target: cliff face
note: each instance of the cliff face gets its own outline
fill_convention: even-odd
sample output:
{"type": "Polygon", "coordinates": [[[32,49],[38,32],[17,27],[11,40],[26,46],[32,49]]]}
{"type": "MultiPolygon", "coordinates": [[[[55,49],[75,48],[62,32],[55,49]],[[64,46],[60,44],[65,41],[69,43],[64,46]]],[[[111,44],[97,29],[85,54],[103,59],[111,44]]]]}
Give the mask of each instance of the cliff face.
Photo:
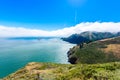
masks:
{"type": "Polygon", "coordinates": [[[92,65],[84,64],[78,64],[74,65],[68,64],[61,64],[45,63],[39,63],[34,62],[27,64],[25,67],[19,70],[12,74],[11,74],[3,79],[4,80],[120,80],[120,62],[109,63],[103,64],[96,64],[92,65]]]}
{"type": "Polygon", "coordinates": [[[109,62],[120,61],[120,37],[115,37],[117,38],[113,38],[101,40],[93,42],[87,44],[83,43],[76,46],[75,46],[69,50],[67,54],[68,54],[69,61],[68,59],[68,61],[73,64],[78,63],[87,63],[91,64],[96,63],[100,63],[109,62]]]}

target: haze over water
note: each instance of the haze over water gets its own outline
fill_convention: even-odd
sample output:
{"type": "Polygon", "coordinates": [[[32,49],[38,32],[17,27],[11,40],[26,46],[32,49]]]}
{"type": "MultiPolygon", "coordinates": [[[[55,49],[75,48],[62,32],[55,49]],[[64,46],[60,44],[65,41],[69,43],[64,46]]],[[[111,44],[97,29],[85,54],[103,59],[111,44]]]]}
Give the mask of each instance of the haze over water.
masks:
{"type": "Polygon", "coordinates": [[[13,72],[14,72],[20,68],[24,67],[27,63],[32,62],[49,62],[60,63],[65,64],[63,63],[68,63],[67,60],[68,59],[67,56],[67,52],[69,49],[70,48],[74,46],[74,44],[71,44],[63,41],[57,38],[54,38],[50,39],[40,39],[42,40],[34,39],[19,39],[3,40],[5,39],[0,40],[0,78],[4,77],[13,72]]]}

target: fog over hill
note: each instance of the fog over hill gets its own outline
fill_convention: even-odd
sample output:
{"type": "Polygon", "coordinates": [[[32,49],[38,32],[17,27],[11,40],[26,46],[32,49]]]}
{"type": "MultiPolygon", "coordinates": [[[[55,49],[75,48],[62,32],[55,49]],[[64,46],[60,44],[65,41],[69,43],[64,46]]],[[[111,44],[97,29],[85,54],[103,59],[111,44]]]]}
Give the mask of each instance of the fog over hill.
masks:
{"type": "Polygon", "coordinates": [[[0,28],[0,37],[14,37],[29,36],[44,36],[45,38],[45,36],[49,37],[47,36],[62,37],[67,37],[73,34],[77,34],[76,33],[78,34],[86,31],[90,31],[103,32],[110,32],[115,33],[120,31],[120,22],[85,22],[78,24],[74,26],[68,27],[61,29],[49,31],[47,31],[39,29],[33,29],[25,28],[21,26],[22,27],[7,26],[1,25],[0,28]]]}

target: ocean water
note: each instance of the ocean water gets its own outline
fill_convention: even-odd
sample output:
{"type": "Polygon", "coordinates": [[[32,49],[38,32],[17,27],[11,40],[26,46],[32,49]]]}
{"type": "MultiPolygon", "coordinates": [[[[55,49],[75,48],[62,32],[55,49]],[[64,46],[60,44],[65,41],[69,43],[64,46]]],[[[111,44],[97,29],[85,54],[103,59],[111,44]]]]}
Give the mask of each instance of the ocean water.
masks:
{"type": "Polygon", "coordinates": [[[45,39],[39,39],[41,40],[35,39],[20,39],[22,38],[18,39],[19,38],[15,39],[15,38],[13,39],[0,39],[0,78],[7,76],[9,74],[10,74],[23,67],[28,63],[31,62],[47,62],[60,63],[64,64],[68,63],[67,60],[68,59],[67,56],[67,52],[69,49],[70,48],[74,46],[74,44],[71,44],[63,41],[57,38],[45,39]]]}

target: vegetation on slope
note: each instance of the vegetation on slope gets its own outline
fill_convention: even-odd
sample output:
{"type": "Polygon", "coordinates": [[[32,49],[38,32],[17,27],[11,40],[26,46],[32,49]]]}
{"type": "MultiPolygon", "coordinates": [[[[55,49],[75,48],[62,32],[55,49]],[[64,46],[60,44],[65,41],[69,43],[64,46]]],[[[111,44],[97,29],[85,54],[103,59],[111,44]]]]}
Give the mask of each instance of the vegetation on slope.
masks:
{"type": "Polygon", "coordinates": [[[87,64],[100,63],[111,62],[120,61],[120,37],[116,37],[118,38],[113,38],[102,40],[89,43],[90,44],[83,43],[73,47],[73,48],[68,51],[69,62],[73,64],[78,63],[89,63],[87,64]]]}
{"type": "Polygon", "coordinates": [[[74,65],[70,64],[61,64],[45,63],[37,63],[33,62],[31,63],[30,63],[23,68],[12,74],[4,78],[3,80],[120,80],[120,62],[109,63],[103,64],[90,64],[92,65],[84,64],[78,64],[74,65]]]}

